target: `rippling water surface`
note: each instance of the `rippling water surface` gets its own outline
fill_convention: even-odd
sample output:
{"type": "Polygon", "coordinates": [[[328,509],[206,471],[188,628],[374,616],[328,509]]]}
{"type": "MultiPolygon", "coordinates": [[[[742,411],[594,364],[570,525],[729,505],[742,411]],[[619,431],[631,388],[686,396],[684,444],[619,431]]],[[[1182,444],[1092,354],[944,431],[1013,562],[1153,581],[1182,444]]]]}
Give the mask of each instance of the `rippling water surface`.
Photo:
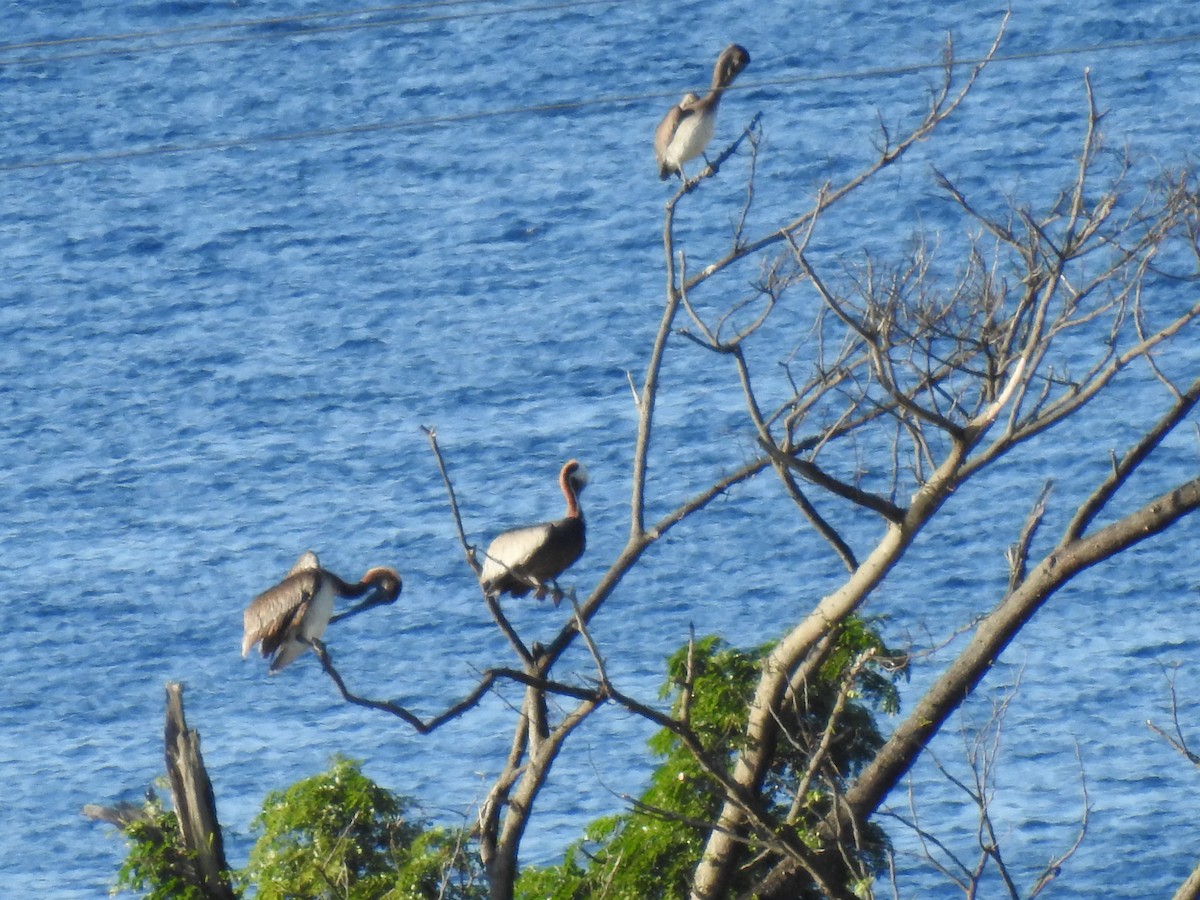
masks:
{"type": "MultiPolygon", "coordinates": [[[[183,680],[190,724],[200,730],[235,865],[245,860],[250,822],[265,792],[322,769],[334,751],[365,760],[368,774],[418,799],[437,821],[460,822],[482,795],[506,748],[512,711],[498,698],[428,738],[368,710],[344,706],[309,658],[273,679],[238,655],[241,607],[310,547],[341,574],[394,563],[406,578],[399,604],[345,625],[330,644],[354,689],[432,713],[471,687],[477,669],[509,659],[461,559],[436,465],[419,425],[436,426],[473,539],[558,510],[554,473],[569,455],[588,462],[589,553],[573,573],[586,590],[624,542],[634,416],[626,374],[642,372],[662,299],[661,210],[671,188],[655,179],[648,141],[667,98],[705,83],[716,52],[736,39],[754,58],[721,110],[720,143],[761,111],[764,136],[749,234],[762,233],[871,158],[880,120],[899,130],[920,110],[937,71],[868,74],[938,59],[947,31],[964,58],[984,52],[1002,15],[968,2],[654,3],[630,0],[535,9],[463,4],[288,22],[262,20],[331,10],[309,3],[38,3],[3,7],[0,59],[5,126],[0,134],[0,508],[7,638],[0,650],[0,876],[6,897],[101,897],[122,858],[122,841],[79,815],[83,803],[135,799],[162,768],[163,682],[183,680]]],[[[1019,681],[1003,732],[995,805],[1007,855],[1025,875],[1073,842],[1082,805],[1081,764],[1092,809],[1085,843],[1056,886],[1057,897],[1140,897],[1169,893],[1197,860],[1193,771],[1142,723],[1167,719],[1167,668],[1178,661],[1183,717],[1194,724],[1196,633],[1187,627],[1198,584],[1190,522],[1058,595],[998,663],[966,725],[1019,681]]],[[[824,266],[854,264],[866,250],[896,257],[921,227],[953,246],[964,231],[930,177],[931,162],[995,210],[1007,199],[1036,204],[1069,179],[1083,126],[1083,68],[1090,68],[1110,146],[1129,145],[1138,177],[1182,163],[1193,150],[1200,114],[1198,43],[1200,20],[1194,4],[1086,1],[1072,6],[1016,2],[1004,53],[1083,49],[995,64],[955,120],[828,224],[818,247],[824,266]]],[[[724,499],[647,556],[594,625],[624,689],[651,699],[689,624],[746,645],[771,638],[837,581],[838,568],[764,478],[724,499]]],[[[936,641],[994,603],[1004,579],[1002,552],[1026,508],[1020,488],[1045,477],[1058,449],[1047,443],[964,491],[870,604],[893,643],[936,641]]],[[[667,362],[651,486],[656,512],[750,454],[753,442],[730,370],[681,340],[667,362]]],[[[532,821],[523,860],[552,861],[590,818],[616,810],[646,779],[645,725],[607,709],[572,738],[532,821]]],[[[725,247],[746,186],[742,155],[685,205],[679,228],[693,261],[725,247]]],[[[1059,490],[1065,506],[1127,441],[1147,386],[1128,385],[1123,407],[1093,417],[1059,490]]],[[[926,758],[916,770],[923,824],[970,830],[971,812],[926,758]]],[[[953,895],[897,828],[904,896],[953,895]]],[[[531,639],[552,634],[563,613],[514,605],[515,624],[531,639]]],[[[761,346],[763,378],[795,342],[783,311],[775,345],[761,346]]],[[[1195,465],[1194,447],[1171,445],[1157,471],[1195,465]]],[[[963,757],[958,721],[936,743],[940,760],[963,757]]],[[[912,700],[946,655],[920,663],[904,696],[912,700]]],[[[722,283],[732,297],[755,275],[748,268],[722,283]]]]}

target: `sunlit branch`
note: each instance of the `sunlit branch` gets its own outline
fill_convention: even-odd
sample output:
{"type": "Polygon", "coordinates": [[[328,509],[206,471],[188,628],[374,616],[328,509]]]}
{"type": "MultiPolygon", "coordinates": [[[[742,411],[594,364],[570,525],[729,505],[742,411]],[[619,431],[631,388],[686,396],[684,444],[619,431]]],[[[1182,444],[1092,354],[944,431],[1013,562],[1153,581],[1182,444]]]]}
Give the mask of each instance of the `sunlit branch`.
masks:
{"type": "Polygon", "coordinates": [[[905,511],[884,498],[859,489],[831,477],[814,464],[796,456],[781,453],[778,449],[760,439],[760,444],[773,460],[786,467],[793,470],[806,480],[840,497],[879,514],[888,521],[898,524],[904,520],[905,511]]]}
{"type": "Polygon", "coordinates": [[[1173,671],[1169,677],[1169,692],[1171,708],[1171,718],[1174,735],[1169,734],[1163,729],[1148,720],[1145,723],[1150,730],[1164,739],[1174,749],[1187,759],[1192,765],[1200,767],[1200,755],[1191,750],[1183,733],[1179,715],[1178,696],[1176,686],[1176,672],[1173,671]]]}
{"type": "Polygon", "coordinates": [[[1144,434],[1141,440],[1114,464],[1111,474],[1105,479],[1079,508],[1067,528],[1064,539],[1068,541],[1079,538],[1129,477],[1161,443],[1191,412],[1200,400],[1200,378],[1197,378],[1186,391],[1180,394],[1172,409],[1144,434]]]}
{"type": "Polygon", "coordinates": [[[819,768],[825,763],[852,689],[855,687],[859,674],[875,655],[875,649],[870,649],[858,655],[851,666],[844,673],[833,706],[828,716],[819,741],[811,751],[807,766],[793,792],[793,802],[784,820],[788,823],[795,822],[807,798],[809,788],[819,768]]]}
{"type": "MultiPolygon", "coordinates": [[[[468,564],[478,580],[482,568],[476,557],[475,548],[468,543],[462,521],[452,482],[449,477],[442,453],[438,444],[435,429],[422,426],[422,431],[427,435],[437,461],[448,495],[459,541],[468,564]]],[[[493,619],[528,670],[532,670],[534,661],[530,652],[505,615],[497,597],[480,588],[484,601],[493,619]]]]}
{"type": "Polygon", "coordinates": [[[1053,481],[1047,480],[1027,516],[1017,541],[1006,550],[1006,557],[1010,571],[1008,585],[1008,593],[1016,590],[1026,577],[1030,547],[1044,516],[1046,504],[1053,487],[1053,481]]]}
{"type": "Polygon", "coordinates": [[[706,180],[715,176],[726,161],[737,152],[742,142],[750,138],[755,134],[762,116],[762,112],[757,112],[737,139],[711,161],[708,166],[693,178],[682,181],[676,193],[669,202],[674,203],[694,191],[706,180]]]}

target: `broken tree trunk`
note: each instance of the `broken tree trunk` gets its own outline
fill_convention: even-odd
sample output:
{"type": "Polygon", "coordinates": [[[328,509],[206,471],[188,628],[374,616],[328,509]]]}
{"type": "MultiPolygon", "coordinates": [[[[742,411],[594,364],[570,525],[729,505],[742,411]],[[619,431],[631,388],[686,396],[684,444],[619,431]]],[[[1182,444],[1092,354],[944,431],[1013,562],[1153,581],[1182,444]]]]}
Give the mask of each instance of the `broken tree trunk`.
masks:
{"type": "Polygon", "coordinates": [[[184,716],[181,683],[168,682],[164,737],[166,765],[174,810],[178,821],[178,836],[175,840],[161,830],[156,813],[162,810],[152,790],[147,791],[147,804],[140,805],[123,800],[112,808],[88,803],[81,812],[88,818],[109,823],[126,832],[134,825],[143,827],[137,838],[163,849],[169,878],[194,888],[210,900],[235,900],[236,896],[229,882],[221,832],[211,784],[201,756],[199,734],[187,728],[184,716]]]}
{"type": "Polygon", "coordinates": [[[226,875],[228,870],[212,786],[202,759],[199,733],[187,728],[183,710],[182,683],[167,682],[167,705],[164,738],[166,765],[173,803],[179,824],[181,841],[194,866],[195,884],[206,896],[215,900],[232,900],[236,897],[226,875]]]}

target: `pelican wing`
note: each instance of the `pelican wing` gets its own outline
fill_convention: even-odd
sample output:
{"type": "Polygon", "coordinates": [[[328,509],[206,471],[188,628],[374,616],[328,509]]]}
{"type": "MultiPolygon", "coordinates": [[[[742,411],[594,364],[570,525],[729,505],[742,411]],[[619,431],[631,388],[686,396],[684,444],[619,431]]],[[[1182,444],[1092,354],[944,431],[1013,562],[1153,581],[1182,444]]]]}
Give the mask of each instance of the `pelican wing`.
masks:
{"type": "Polygon", "coordinates": [[[507,590],[515,596],[522,596],[529,591],[532,581],[523,576],[526,568],[544,542],[550,530],[551,523],[542,523],[508,530],[496,536],[488,546],[480,575],[481,584],[488,593],[500,593],[507,590]]]}
{"type": "Polygon", "coordinates": [[[586,535],[585,524],[582,518],[575,517],[558,520],[549,524],[549,532],[545,543],[534,560],[527,564],[535,576],[541,581],[554,580],[582,556],[586,546],[586,535]]]}
{"type": "Polygon", "coordinates": [[[522,527],[501,533],[489,545],[480,575],[481,585],[489,594],[510,593],[515,597],[522,597],[533,588],[541,588],[543,583],[554,579],[578,559],[584,549],[585,534],[583,520],[579,518],[567,518],[560,520],[522,527]]]}
{"type": "Polygon", "coordinates": [[[288,576],[282,582],[259,595],[250,603],[244,613],[244,635],[242,645],[242,656],[246,657],[253,646],[260,643],[263,658],[271,656],[291,637],[297,633],[318,586],[319,574],[315,569],[305,569],[288,576]]]}
{"type": "Polygon", "coordinates": [[[286,575],[291,576],[307,570],[314,570],[318,569],[320,564],[316,553],[311,550],[306,550],[299,558],[286,575]]]}
{"type": "Polygon", "coordinates": [[[669,109],[656,128],[655,139],[656,156],[661,160],[674,135],[685,112],[681,105],[676,104],[669,109]]]}

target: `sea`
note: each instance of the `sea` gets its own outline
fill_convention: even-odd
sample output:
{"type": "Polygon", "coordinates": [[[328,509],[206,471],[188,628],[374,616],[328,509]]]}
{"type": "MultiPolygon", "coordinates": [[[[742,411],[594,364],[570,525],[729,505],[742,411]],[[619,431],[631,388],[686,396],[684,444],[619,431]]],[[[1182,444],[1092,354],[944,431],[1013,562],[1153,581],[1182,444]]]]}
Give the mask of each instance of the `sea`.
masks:
{"type": "MultiPolygon", "coordinates": [[[[432,717],[470,692],[484,669],[515,663],[467,567],[430,434],[435,434],[470,542],[562,513],[556,473],[569,457],[587,464],[588,551],[563,581],[584,597],[618,557],[629,532],[636,402],[665,302],[664,209],[679,183],[657,179],[651,141],[657,120],[686,90],[704,90],[719,50],[736,41],[753,59],[722,103],[711,156],[732,144],[757,117],[756,134],[676,209],[676,237],[689,273],[804,214],[822,190],[850,180],[927,110],[951,49],[955,90],[1004,29],[994,60],[951,119],[819,221],[807,252],[839,290],[928,256],[931,283],[951,287],[972,244],[989,253],[986,233],[938,184],[943,175],[984,215],[1048,211],[1077,175],[1092,88],[1102,137],[1099,191],[1124,165],[1123,204],[1190,163],[1200,128],[1200,5],[1180,2],[896,0],[677,2],[638,0],[447,0],[371,6],[297,0],[47,0],[0,6],[0,602],[0,894],[7,898],[99,898],[109,893],[126,848],[119,833],[82,815],[83,805],[138,801],[163,773],[164,684],[182,681],[188,722],[200,734],[232,865],[245,864],[263,797],[348,756],[437,825],[469,825],[508,751],[520,693],[507,687],[427,736],[387,713],[346,704],[310,655],[275,676],[239,654],[243,608],[309,549],[348,581],[377,564],[397,567],[405,582],[399,602],[330,627],[328,648],[351,690],[432,717]]],[[[1200,860],[1200,775],[1148,722],[1200,751],[1199,523],[1191,519],[1084,574],[1052,598],[994,664],[972,701],[949,722],[877,819],[895,845],[895,871],[875,887],[883,895],[954,898],[981,854],[980,794],[1005,863],[1022,892],[1078,843],[1043,897],[1168,897],[1200,860]]],[[[591,626],[610,678],[622,691],[659,706],[665,658],[696,632],[749,648],[777,638],[844,579],[844,568],[768,472],[731,490],[666,534],[617,587],[591,626]]],[[[965,642],[964,632],[1004,594],[1006,555],[1044,483],[1055,481],[1034,555],[1048,551],[1079,501],[1170,399],[1160,380],[1143,366],[1083,416],[1022,447],[958,491],[864,608],[889,644],[914,653],[900,692],[903,715],[965,642]]],[[[733,362],[690,341],[685,317],[668,340],[649,459],[646,517],[653,523],[758,452],[733,362]]],[[[609,704],[571,735],[536,806],[521,852],[523,865],[554,864],[592,819],[628,809],[654,768],[649,724],[609,704]]],[[[766,410],[811,372],[816,294],[796,284],[745,347],[766,410]]],[[[752,318],[779,246],[719,273],[689,297],[698,315],[729,329],[752,318]]],[[[1100,524],[1197,472],[1195,421],[1164,445],[1100,524]]],[[[873,515],[813,490],[818,506],[864,557],[881,530],[873,515]]],[[[504,604],[525,641],[549,641],[571,613],[529,598],[504,604]]],[[[870,487],[917,466],[864,443],[846,465],[870,487]]],[[[1151,272],[1147,309],[1194,303],[1195,286],[1151,272]]],[[[1082,373],[1108,337],[1105,324],[1071,344],[1058,374],[1082,373]]],[[[1164,350],[1165,375],[1194,379],[1200,360],[1191,337],[1164,350]]],[[[593,684],[596,665],[582,647],[559,664],[563,681],[593,684]]],[[[1010,896],[991,866],[979,896],[1010,896]]]]}

